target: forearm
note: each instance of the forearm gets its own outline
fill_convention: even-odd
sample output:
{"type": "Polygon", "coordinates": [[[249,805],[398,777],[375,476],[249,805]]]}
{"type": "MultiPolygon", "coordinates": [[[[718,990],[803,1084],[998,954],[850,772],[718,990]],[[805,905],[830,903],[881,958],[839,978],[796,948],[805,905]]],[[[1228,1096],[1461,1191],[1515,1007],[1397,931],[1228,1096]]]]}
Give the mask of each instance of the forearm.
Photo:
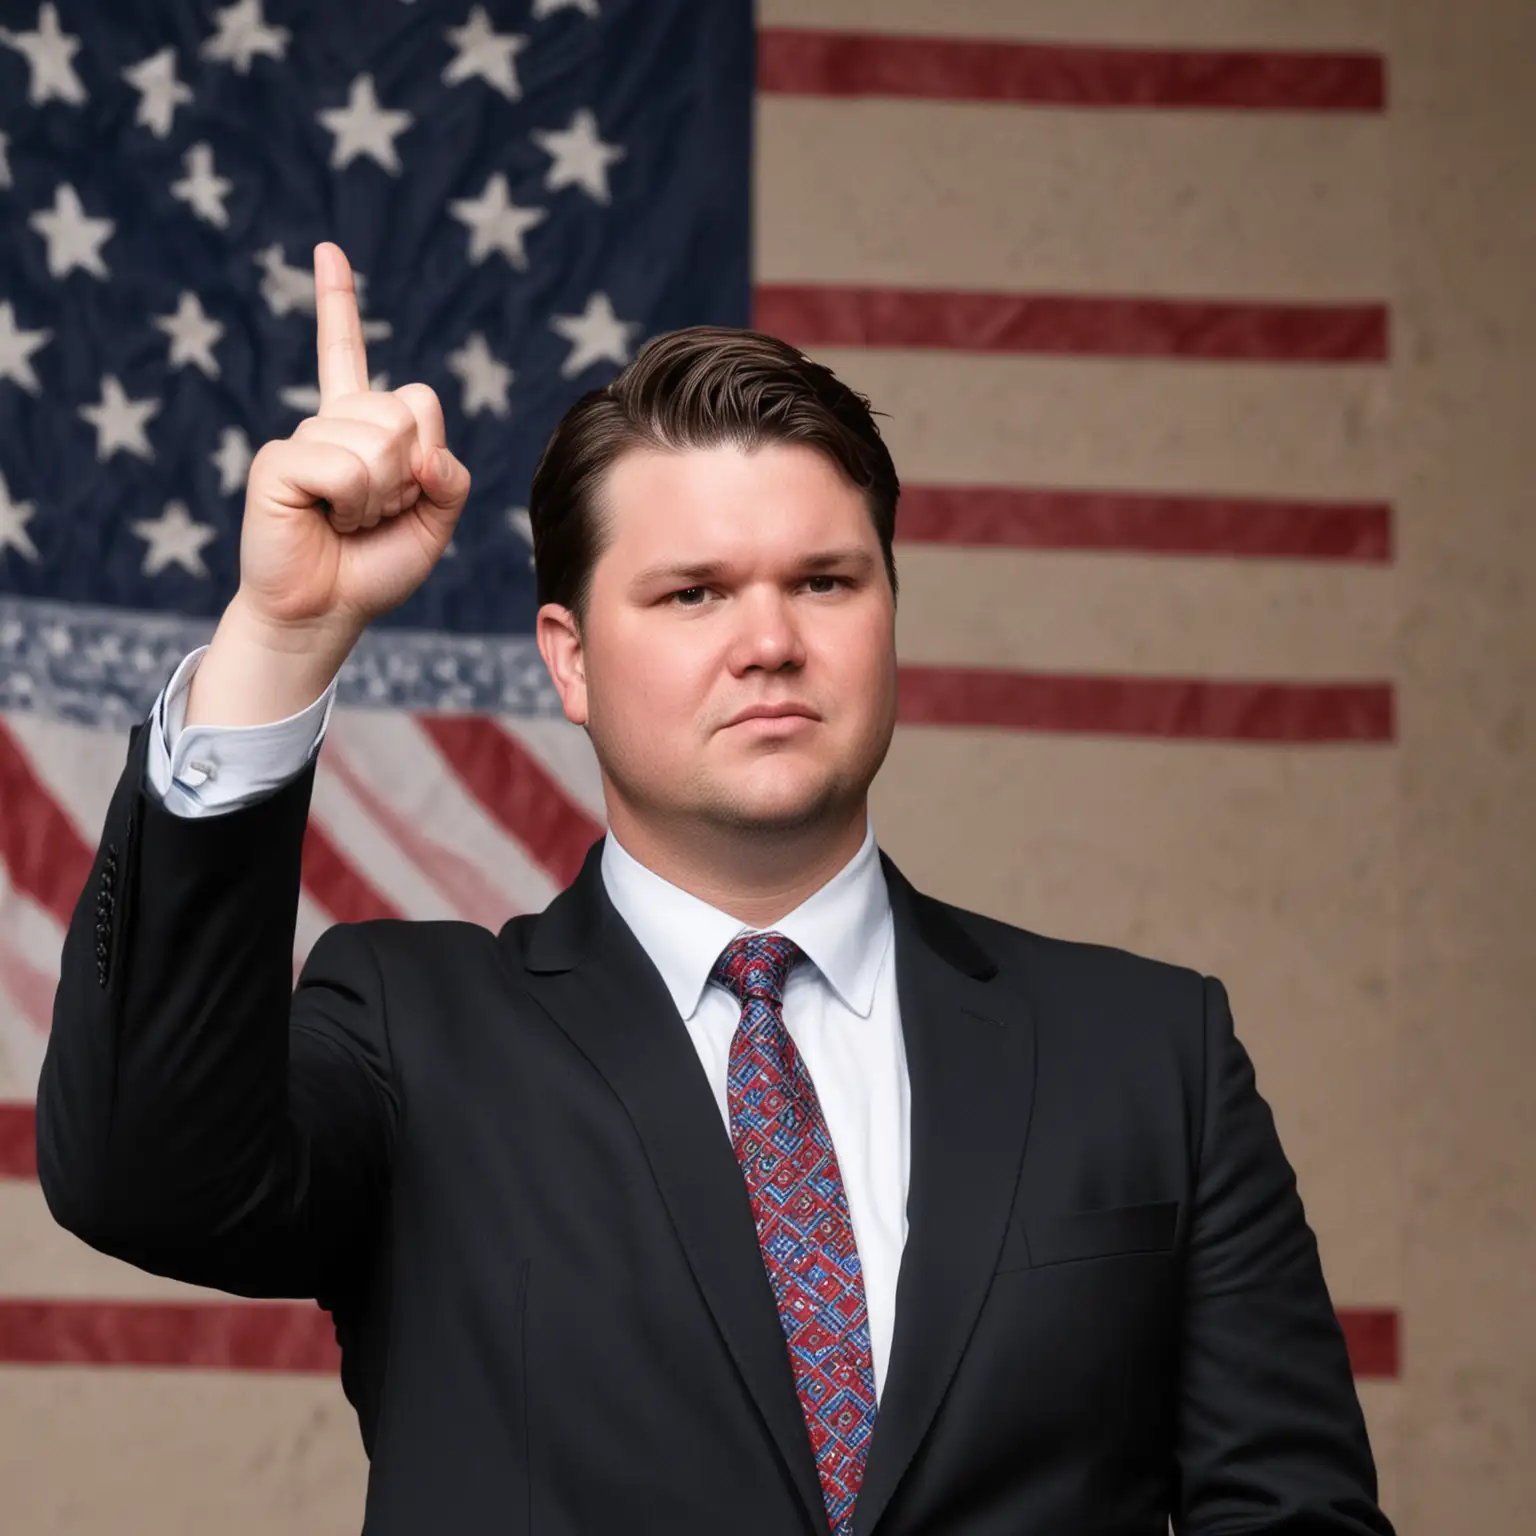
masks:
{"type": "Polygon", "coordinates": [[[184,725],[259,726],[289,718],[311,705],[325,693],[360,636],[361,630],[324,622],[305,627],[274,626],[252,612],[237,593],[225,610],[195,674],[186,701],[184,725]]]}
{"type": "Polygon", "coordinates": [[[65,939],[51,1036],[39,1086],[39,1170],[45,1193],[61,1221],[98,1245],[215,1228],[275,1168],[286,1123],[288,1042],[293,946],[302,849],[313,767],[258,805],[198,821],[176,817],[142,787],[144,736],[139,735],[115,791],[92,875],[78,901],[65,939]]]}
{"type": "Polygon", "coordinates": [[[1255,1536],[1392,1536],[1392,1525],[1378,1505],[1375,1467],[1346,1349],[1296,1182],[1246,1050],[1236,1036],[1224,987],[1211,978],[1204,985],[1205,1099],[1185,1303],[1178,1448],[1182,1489],[1172,1525],[1179,1536],[1249,1531],[1255,1536]]]}

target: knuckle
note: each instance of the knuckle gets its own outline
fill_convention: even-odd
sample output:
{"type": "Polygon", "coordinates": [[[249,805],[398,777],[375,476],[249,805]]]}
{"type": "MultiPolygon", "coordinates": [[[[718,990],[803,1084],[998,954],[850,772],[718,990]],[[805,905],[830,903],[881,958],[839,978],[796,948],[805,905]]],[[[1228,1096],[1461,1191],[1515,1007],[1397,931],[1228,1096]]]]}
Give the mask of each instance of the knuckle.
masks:
{"type": "Polygon", "coordinates": [[[423,382],[411,382],[402,386],[393,393],[408,408],[432,410],[440,409],[439,399],[435,391],[428,385],[423,382]]]}
{"type": "Polygon", "coordinates": [[[347,502],[362,507],[368,500],[374,480],[369,464],[365,460],[350,449],[340,449],[344,457],[337,459],[335,474],[338,495],[347,502]]]}
{"type": "Polygon", "coordinates": [[[365,491],[371,488],[377,479],[375,464],[371,457],[360,454],[349,448],[343,450],[348,456],[345,473],[350,483],[365,491]]]}

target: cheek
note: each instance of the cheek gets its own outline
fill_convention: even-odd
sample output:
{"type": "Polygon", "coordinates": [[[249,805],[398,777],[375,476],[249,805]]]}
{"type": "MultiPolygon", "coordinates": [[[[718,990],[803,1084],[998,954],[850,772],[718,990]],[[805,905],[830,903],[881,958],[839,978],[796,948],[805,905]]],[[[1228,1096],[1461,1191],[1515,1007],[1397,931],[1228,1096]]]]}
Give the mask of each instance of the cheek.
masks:
{"type": "Polygon", "coordinates": [[[638,629],[617,641],[603,670],[603,691],[611,711],[630,721],[675,722],[682,718],[692,718],[709,696],[714,664],[712,654],[700,637],[679,632],[661,636],[638,629]]]}
{"type": "Polygon", "coordinates": [[[876,615],[842,627],[825,637],[821,660],[827,674],[838,682],[846,702],[874,705],[883,692],[887,675],[893,668],[892,643],[889,624],[882,616],[876,615]]]}

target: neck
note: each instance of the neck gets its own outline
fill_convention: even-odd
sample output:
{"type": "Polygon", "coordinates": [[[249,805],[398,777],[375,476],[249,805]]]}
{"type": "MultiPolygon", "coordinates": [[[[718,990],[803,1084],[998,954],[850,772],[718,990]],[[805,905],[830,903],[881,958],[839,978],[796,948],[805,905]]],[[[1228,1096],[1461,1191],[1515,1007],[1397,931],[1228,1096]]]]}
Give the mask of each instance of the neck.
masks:
{"type": "Polygon", "coordinates": [[[616,804],[610,804],[609,830],[624,851],[663,879],[753,928],[770,928],[846,867],[862,846],[867,828],[867,804],[862,801],[830,826],[825,820],[800,829],[753,829],[690,826],[685,829],[661,829],[633,817],[616,804]]]}

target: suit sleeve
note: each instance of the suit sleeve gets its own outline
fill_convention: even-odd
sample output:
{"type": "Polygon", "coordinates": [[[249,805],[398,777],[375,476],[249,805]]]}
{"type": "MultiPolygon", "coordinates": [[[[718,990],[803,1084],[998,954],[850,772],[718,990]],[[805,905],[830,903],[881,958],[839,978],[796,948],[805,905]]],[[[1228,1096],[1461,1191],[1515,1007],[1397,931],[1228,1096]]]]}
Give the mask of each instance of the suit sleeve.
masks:
{"type": "Polygon", "coordinates": [[[1205,1089],[1184,1309],[1177,1449],[1179,1482],[1173,1525],[1179,1536],[1392,1536],[1392,1526],[1378,1505],[1375,1467],[1345,1345],[1294,1177],[1246,1050],[1236,1036],[1226,992],[1220,980],[1204,978],[1205,1089]]]}
{"type": "Polygon", "coordinates": [[[93,865],[66,934],[36,1113],[40,1186],[57,1221],[95,1247],[146,1270],[244,1295],[318,1298],[349,1282],[373,1241],[388,1187],[398,1105],[379,972],[367,924],[333,926],[313,945],[295,990],[292,963],[302,849],[315,763],[263,800],[217,815],[189,818],[173,814],[143,782],[150,721],[135,728],[93,865]]]}

